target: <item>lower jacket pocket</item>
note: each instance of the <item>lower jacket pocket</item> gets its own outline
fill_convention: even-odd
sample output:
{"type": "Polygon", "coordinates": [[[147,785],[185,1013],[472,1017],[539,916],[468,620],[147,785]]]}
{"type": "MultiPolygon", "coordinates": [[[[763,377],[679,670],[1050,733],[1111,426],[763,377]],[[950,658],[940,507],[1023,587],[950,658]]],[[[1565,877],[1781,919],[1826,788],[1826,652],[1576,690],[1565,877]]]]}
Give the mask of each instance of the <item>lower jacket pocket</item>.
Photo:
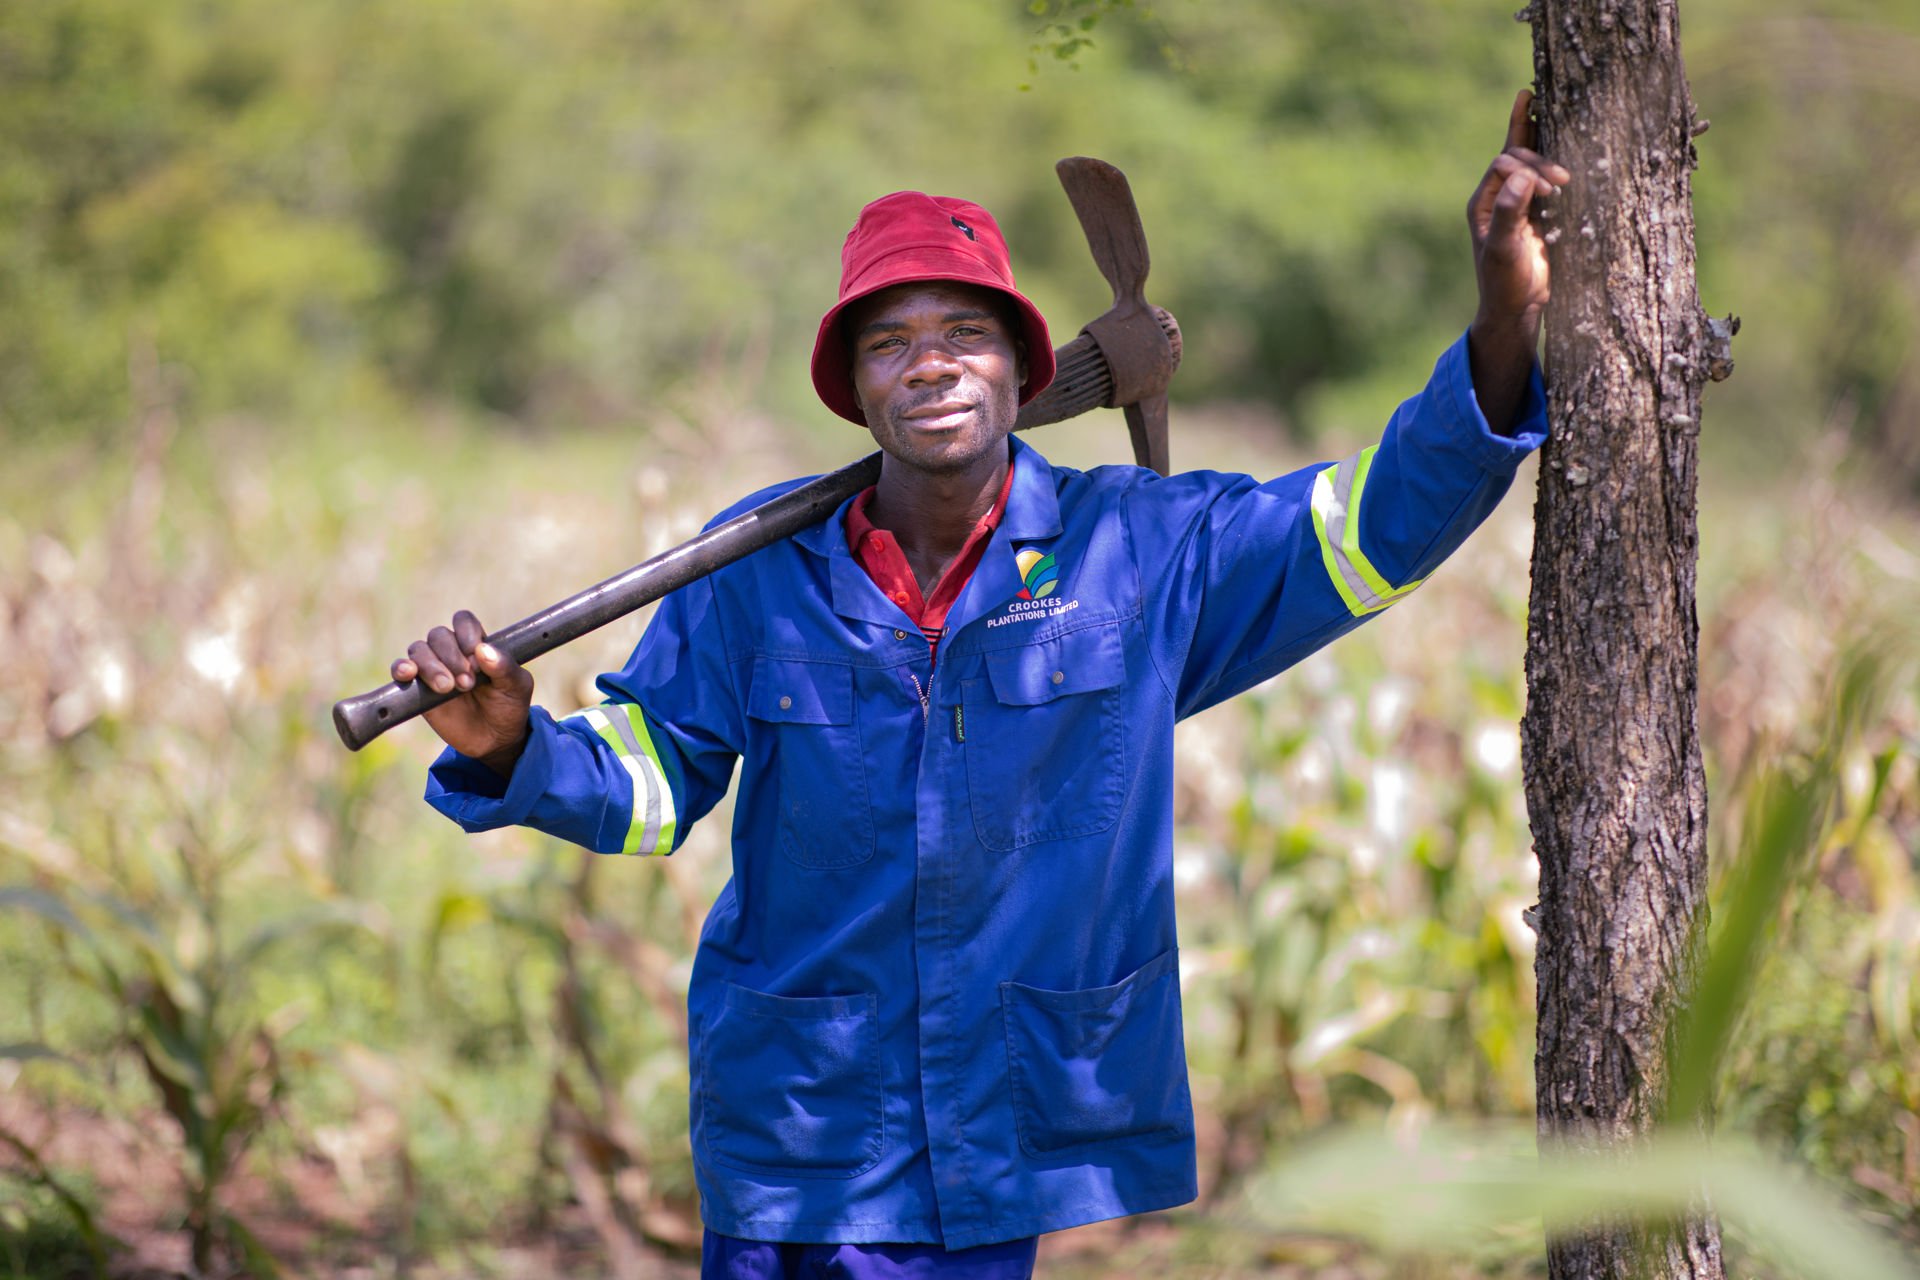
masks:
{"type": "Polygon", "coordinates": [[[728,984],[723,1003],[708,1021],[703,1039],[703,1142],[717,1163],[745,1171],[816,1177],[853,1177],[874,1167],[884,1147],[884,1111],[875,996],[868,994],[839,997],[781,997],[728,984]]]}
{"type": "Polygon", "coordinates": [[[1001,984],[1014,1109],[1022,1147],[1031,1155],[1047,1156],[1098,1143],[1149,1135],[1192,1133],[1192,1117],[1183,1046],[1176,952],[1170,949],[1113,986],[1081,991],[1050,991],[1008,981],[1001,984]]]}

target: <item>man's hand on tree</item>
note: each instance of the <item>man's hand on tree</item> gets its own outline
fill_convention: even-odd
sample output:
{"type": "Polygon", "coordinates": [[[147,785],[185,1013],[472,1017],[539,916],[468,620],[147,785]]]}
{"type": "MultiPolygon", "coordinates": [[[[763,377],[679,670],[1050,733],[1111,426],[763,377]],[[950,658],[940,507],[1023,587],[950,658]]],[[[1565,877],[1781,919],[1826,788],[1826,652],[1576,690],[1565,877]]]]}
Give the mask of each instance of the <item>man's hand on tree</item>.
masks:
{"type": "Polygon", "coordinates": [[[453,616],[452,627],[434,627],[424,640],[412,642],[406,656],[393,662],[389,675],[398,684],[418,678],[436,692],[465,691],[459,696],[423,714],[428,724],[455,751],[480,761],[503,775],[510,775],[526,740],[534,683],[532,676],[510,656],[484,641],[486,632],[475,615],[463,609],[453,616]]]}
{"type": "Polygon", "coordinates": [[[1523,89],[1516,97],[1510,118],[1505,149],[1492,161],[1467,206],[1480,302],[1469,335],[1469,355],[1475,391],[1487,420],[1497,431],[1507,431],[1521,402],[1536,350],[1541,318],[1550,296],[1547,242],[1532,213],[1534,201],[1553,198],[1572,179],[1570,172],[1533,151],[1537,131],[1530,115],[1532,92],[1523,89]]]}

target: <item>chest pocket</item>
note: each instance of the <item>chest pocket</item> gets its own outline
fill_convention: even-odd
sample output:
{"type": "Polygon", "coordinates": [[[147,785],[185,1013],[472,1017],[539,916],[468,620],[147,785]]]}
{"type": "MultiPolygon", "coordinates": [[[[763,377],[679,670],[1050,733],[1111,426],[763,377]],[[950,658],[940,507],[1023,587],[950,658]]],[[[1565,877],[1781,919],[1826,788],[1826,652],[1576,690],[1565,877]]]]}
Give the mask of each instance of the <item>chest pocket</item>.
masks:
{"type": "Polygon", "coordinates": [[[1119,623],[1070,632],[1032,645],[985,653],[985,678],[962,682],[966,768],[976,834],[987,849],[1005,851],[1042,841],[1088,836],[1108,829],[1116,822],[1127,787],[1126,738],[1122,702],[1125,660],[1119,623]]]}
{"type": "Polygon", "coordinates": [[[852,668],[843,664],[769,659],[755,658],[746,712],[771,734],[771,755],[778,786],[779,840],[784,853],[796,864],[813,869],[841,869],[868,862],[875,848],[873,818],[855,704],[852,668]]]}

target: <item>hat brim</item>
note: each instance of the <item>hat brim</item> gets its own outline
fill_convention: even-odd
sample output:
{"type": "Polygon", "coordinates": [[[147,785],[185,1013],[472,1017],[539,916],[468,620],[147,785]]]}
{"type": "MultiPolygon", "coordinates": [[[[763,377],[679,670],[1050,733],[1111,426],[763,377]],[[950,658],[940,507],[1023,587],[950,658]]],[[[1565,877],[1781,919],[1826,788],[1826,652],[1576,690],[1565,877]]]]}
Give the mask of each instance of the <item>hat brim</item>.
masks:
{"type": "Polygon", "coordinates": [[[975,262],[935,246],[905,248],[882,259],[821,319],[811,360],[812,381],[821,400],[836,414],[863,427],[867,424],[854,393],[850,353],[838,324],[844,309],[877,292],[903,283],[956,282],[991,289],[1014,303],[1025,348],[1027,373],[1018,402],[1024,406],[1053,382],[1056,371],[1055,356],[1046,322],[1031,300],[984,272],[975,262]]]}

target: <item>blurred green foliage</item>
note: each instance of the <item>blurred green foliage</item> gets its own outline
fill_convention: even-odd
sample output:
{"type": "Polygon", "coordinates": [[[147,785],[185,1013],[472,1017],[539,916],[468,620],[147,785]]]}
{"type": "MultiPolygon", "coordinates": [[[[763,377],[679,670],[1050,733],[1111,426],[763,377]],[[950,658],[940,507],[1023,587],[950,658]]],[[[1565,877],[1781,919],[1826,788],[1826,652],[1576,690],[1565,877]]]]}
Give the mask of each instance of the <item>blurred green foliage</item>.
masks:
{"type": "MultiPolygon", "coordinates": [[[[1364,1131],[1332,1131],[1303,1146],[1293,1159],[1258,1181],[1251,1200],[1255,1214],[1285,1223],[1353,1233],[1412,1261],[1441,1245],[1448,1254],[1472,1253],[1503,1228],[1574,1230],[1596,1218],[1661,1218],[1708,1199],[1726,1230],[1759,1244],[1766,1275],[1778,1269],[1806,1280],[1897,1280],[1912,1274],[1911,1260],[1878,1233],[1861,1227],[1834,1197],[1734,1137],[1713,1142],[1668,1133],[1630,1153],[1538,1152],[1531,1124],[1441,1125],[1410,1140],[1364,1131]]],[[[1729,1272],[1750,1275],[1753,1250],[1740,1250],[1729,1272]]]]}
{"type": "MultiPolygon", "coordinates": [[[[431,735],[407,730],[347,756],[326,729],[329,700],[378,677],[383,645],[444,603],[474,602],[485,617],[680,537],[751,478],[720,431],[689,436],[671,493],[650,444],[588,435],[491,443],[423,423],[440,466],[412,463],[412,441],[370,428],[275,445],[238,421],[172,437],[159,412],[129,468],[97,479],[98,508],[45,507],[64,451],[8,476],[0,518],[0,587],[13,675],[0,698],[0,969],[18,1000],[0,1004],[0,1128],[16,1135],[102,1231],[180,1219],[195,1194],[227,1232],[253,1227],[256,1246],[336,1269],[382,1256],[457,1275],[527,1241],[574,1242],[552,1267],[683,1246],[693,1225],[682,1002],[696,927],[727,871],[726,813],[715,813],[672,860],[599,859],[525,831],[466,838],[418,802],[431,735]],[[245,1142],[195,1147],[168,1094],[176,1075],[243,1108],[245,1142]],[[152,1129],[130,1191],[112,1135],[116,1116],[152,1129]],[[181,1071],[152,1071],[144,1045],[189,1033],[181,1071]],[[484,510],[466,499],[477,488],[506,497],[484,510]],[[290,1215],[331,1227],[288,1236],[290,1215]],[[191,1002],[213,1016],[167,1020],[191,1002]]],[[[1301,1141],[1349,1125],[1412,1141],[1439,1121],[1531,1114],[1533,873],[1517,769],[1527,511],[1517,495],[1417,597],[1270,685],[1181,727],[1176,872],[1203,1201],[1166,1232],[1113,1237],[1060,1274],[1237,1274],[1284,1266],[1387,1276],[1404,1250],[1468,1249],[1454,1275],[1523,1276],[1539,1254],[1538,1211],[1473,1182],[1449,1190],[1486,1218],[1472,1244],[1388,1234],[1374,1262],[1311,1240],[1337,1222],[1296,1218],[1278,1240],[1236,1215],[1263,1169],[1329,1169],[1301,1141]]],[[[1911,976],[1920,969],[1920,699],[1906,619],[1920,594],[1915,516],[1876,497],[1866,472],[1845,466],[1714,505],[1703,575],[1703,716],[1714,794],[1716,952],[1748,963],[1718,995],[1715,1093],[1722,1125],[1842,1188],[1855,1215],[1920,1239],[1920,1019],[1911,976]],[[1770,837],[1769,798],[1790,782],[1826,797],[1794,840],[1770,837]]],[[[41,1181],[0,1178],[0,1226],[23,1258],[87,1252],[41,1181]]],[[[540,662],[541,700],[560,712],[591,696],[590,675],[619,663],[638,626],[623,623],[540,662]]],[[[1735,1243],[1753,1276],[1795,1275],[1764,1255],[1773,1237],[1735,1243]]],[[[1780,1194],[1778,1178],[1754,1172],[1750,1194],[1780,1194]]],[[[1190,449],[1213,433],[1189,416],[1190,449]]]]}
{"type": "MultiPolygon", "coordinates": [[[[0,416],[10,433],[112,436],[129,415],[128,358],[150,345],[200,413],[386,416],[423,399],[544,423],[632,423],[665,397],[708,396],[716,378],[738,399],[822,422],[801,374],[814,320],[833,293],[839,241],[861,202],[907,185],[978,197],[1003,218],[1021,275],[1065,336],[1103,305],[1102,289],[1048,170],[1061,154],[1100,154],[1132,173],[1158,264],[1154,294],[1184,320],[1191,341],[1176,395],[1265,402],[1307,431],[1372,423],[1474,307],[1461,208],[1500,137],[1512,92],[1531,78],[1527,33],[1484,5],[1357,0],[1004,3],[942,7],[737,3],[326,0],[288,13],[239,0],[40,0],[0,11],[0,61],[10,90],[0,149],[0,416]]],[[[1919,475],[1916,291],[1905,269],[1920,244],[1920,171],[1903,144],[1920,126],[1920,3],[1696,0],[1685,11],[1694,94],[1712,123],[1696,180],[1706,303],[1745,315],[1740,378],[1715,393],[1747,428],[1728,440],[1780,449],[1831,416],[1919,475]]]]}

